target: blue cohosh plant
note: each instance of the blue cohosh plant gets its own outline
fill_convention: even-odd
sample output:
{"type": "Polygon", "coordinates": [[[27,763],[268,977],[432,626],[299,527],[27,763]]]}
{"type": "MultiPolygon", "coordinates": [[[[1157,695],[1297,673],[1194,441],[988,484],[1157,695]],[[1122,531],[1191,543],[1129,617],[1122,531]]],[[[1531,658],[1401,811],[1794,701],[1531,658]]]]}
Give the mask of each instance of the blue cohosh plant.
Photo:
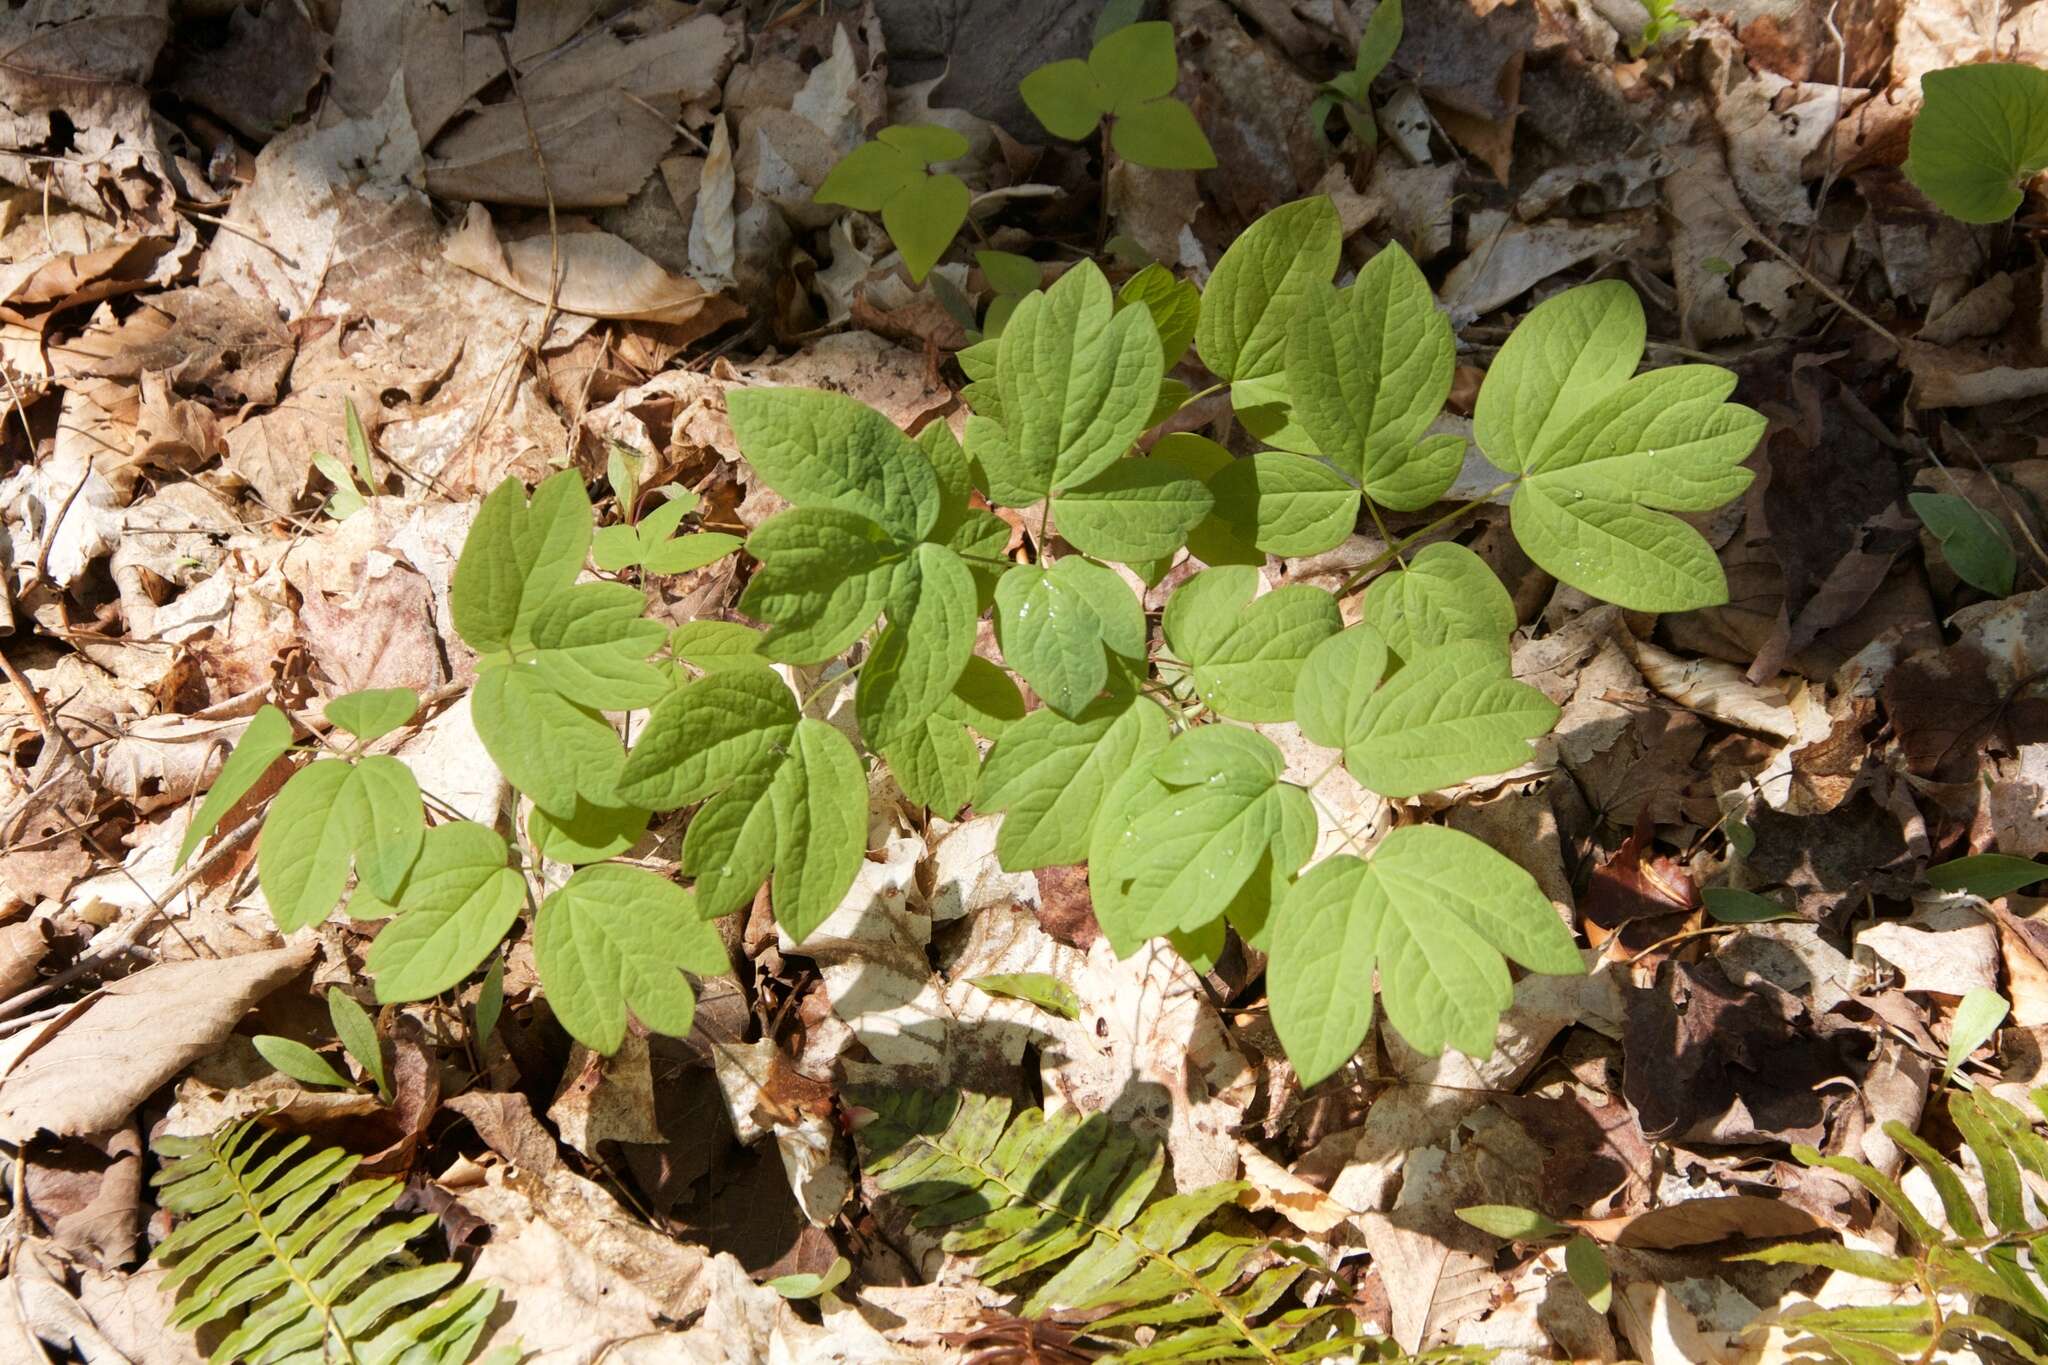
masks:
{"type": "MultiPolygon", "coordinates": [[[[1268,955],[1273,1021],[1298,1072],[1311,1084],[1346,1062],[1369,1031],[1376,972],[1389,1023],[1417,1048],[1487,1054],[1511,990],[1507,958],[1541,973],[1581,970],[1573,938],[1529,873],[1473,836],[1421,823],[1309,868],[1318,822],[1309,787],[1284,779],[1281,750],[1251,724],[1291,721],[1371,791],[1402,799],[1519,766],[1559,712],[1510,672],[1511,601],[1477,554],[1448,541],[1399,557],[1434,525],[1360,570],[1363,620],[1346,628],[1338,594],[1300,583],[1260,592],[1264,555],[1318,555],[1344,542],[1369,502],[1411,512],[1441,500],[1465,461],[1462,437],[1430,434],[1452,383],[1452,333],[1414,262],[1390,245],[1338,288],[1341,229],[1330,201],[1312,198],[1269,213],[1229,248],[1203,294],[1161,272],[1116,292],[1090,262],[1020,300],[1001,336],[962,352],[972,410],[962,446],[943,423],[911,436],[843,394],[784,388],[733,389],[729,417],[752,476],[792,505],[752,530],[742,612],[762,624],[650,622],[639,586],[586,578],[594,515],[577,474],[497,487],[483,503],[452,583],[453,624],[482,660],[472,710],[484,746],[531,805],[517,853],[501,831],[457,819],[426,828],[419,790],[402,760],[362,750],[413,715],[411,693],[356,693],[327,708],[352,745],[300,767],[271,804],[257,865],[274,916],[286,932],[320,922],[345,898],[351,917],[385,921],[366,960],[381,1002],[431,997],[474,975],[530,909],[540,986],[568,1032],[599,1051],[619,1045],[629,1012],[654,1031],[686,1031],[694,1002],[686,976],[727,967],[714,919],[746,907],[765,882],[776,921],[800,945],[842,901],[862,864],[872,770],[938,813],[1001,812],[998,857],[1012,871],[1087,861],[1096,917],[1119,953],[1164,935],[1196,961],[1214,958],[1229,926],[1268,955]],[[1187,394],[1166,372],[1189,344],[1272,448],[1241,458],[1196,435],[1139,443],[1187,394]],[[853,738],[808,708],[774,665],[839,666],[855,677],[853,738]],[[689,810],[676,880],[615,860],[659,812],[689,810]],[[1174,590],[1155,626],[1131,583],[1156,580],[1185,547],[1205,565],[1174,590]],[[1037,532],[1028,563],[1005,557],[1012,530],[990,507],[1016,509],[1037,532]],[[976,653],[978,622],[991,613],[1001,664],[976,653]],[[534,906],[547,862],[576,869],[534,906]]],[[[1478,398],[1473,434],[1504,479],[1514,533],[1533,561],[1566,583],[1639,611],[1680,611],[1726,598],[1714,552],[1676,513],[1712,509],[1742,492],[1763,418],[1726,400],[1735,377],[1705,364],[1642,372],[1644,313],[1624,283],[1569,289],[1534,308],[1498,354],[1478,398]]],[[[187,838],[194,844],[292,742],[287,718],[267,709],[251,725],[187,838]]]]}

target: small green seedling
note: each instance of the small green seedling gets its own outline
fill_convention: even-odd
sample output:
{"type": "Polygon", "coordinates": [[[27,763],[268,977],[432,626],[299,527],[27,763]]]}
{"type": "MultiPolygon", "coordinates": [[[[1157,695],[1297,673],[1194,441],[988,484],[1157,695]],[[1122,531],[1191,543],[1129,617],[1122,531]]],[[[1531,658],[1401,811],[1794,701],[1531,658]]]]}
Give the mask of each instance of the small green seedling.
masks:
{"type": "Polygon", "coordinates": [[[1031,258],[1004,251],[986,249],[975,252],[977,262],[994,295],[983,317],[980,330],[981,336],[998,337],[1021,299],[1041,287],[1043,276],[1039,263],[1031,258]]]}
{"type": "Polygon", "coordinates": [[[934,124],[909,124],[884,127],[873,140],[857,147],[835,165],[813,197],[820,203],[843,205],[864,212],[879,214],[913,281],[921,284],[966,222],[972,196],[963,180],[951,173],[933,173],[931,167],[960,159],[970,150],[968,140],[955,130],[934,124]]]}
{"type": "Polygon", "coordinates": [[[632,524],[607,527],[596,532],[592,545],[592,558],[597,567],[611,573],[634,566],[655,574],[681,574],[709,565],[741,548],[742,538],[724,533],[708,532],[674,535],[683,518],[699,509],[701,499],[686,490],[675,489],[661,504],[632,524]]]}
{"type": "Polygon", "coordinates": [[[1368,148],[1376,143],[1378,130],[1370,101],[1370,85],[1386,67],[1400,43],[1404,25],[1402,0],[1380,0],[1362,34],[1353,67],[1324,83],[1310,109],[1310,124],[1321,134],[1333,109],[1341,113],[1353,137],[1368,148]]]}
{"type": "Polygon", "coordinates": [[[1943,559],[1962,581],[1997,598],[2012,593],[2018,565],[2014,547],[2002,524],[1963,496],[1928,492],[1910,493],[1908,503],[1939,545],[1943,559]]]}
{"type": "Polygon", "coordinates": [[[315,466],[335,487],[325,507],[328,516],[340,521],[365,507],[369,496],[375,496],[378,490],[367,437],[352,399],[344,399],[345,435],[350,457],[347,463],[325,451],[314,452],[312,459],[315,466]]]}
{"type": "Polygon", "coordinates": [[[1941,1078],[1943,1084],[1949,1083],[1972,1053],[1994,1035],[2010,1013],[2009,1002],[1995,990],[1979,988],[1968,991],[1959,1004],[1951,1021],[1951,1033],[1941,1078]]]}
{"type": "Polygon", "coordinates": [[[1612,1305],[1612,1280],[1607,1258],[1593,1239],[1536,1211],[1513,1205],[1478,1205],[1453,1210],[1458,1218],[1472,1226],[1507,1241],[1541,1244],[1565,1239],[1564,1256],[1567,1274],[1597,1313],[1607,1313],[1612,1305]]]}
{"type": "Polygon", "coordinates": [[[1692,28],[1696,21],[1676,10],[1676,0],[1638,0],[1647,16],[1642,32],[1630,45],[1630,56],[1638,59],[1670,39],[1692,28]]]}
{"type": "Polygon", "coordinates": [[[2048,167],[2048,69],[2018,63],[1985,63],[1929,72],[1923,79],[1925,102],[1913,125],[1904,173],[1941,210],[1967,223],[1986,224],[2009,219],[2023,202],[2022,186],[2048,167]]]}
{"type": "MultiPolygon", "coordinates": [[[[328,994],[330,1021],[345,1051],[357,1062],[387,1104],[392,1098],[388,1074],[373,1020],[357,1002],[337,987],[331,987],[328,994]]],[[[251,1041],[260,1055],[279,1071],[303,1084],[335,1088],[349,1088],[354,1084],[339,1073],[330,1062],[317,1051],[297,1041],[274,1035],[255,1035],[251,1041]]]]}
{"type": "Polygon", "coordinates": [[[1140,165],[1161,169],[1205,170],[1216,166],[1215,154],[1190,108],[1172,95],[1180,79],[1172,24],[1161,21],[1125,24],[1097,40],[1087,60],[1067,59],[1039,67],[1024,78],[1019,90],[1027,106],[1049,132],[1063,140],[1080,141],[1093,136],[1105,119],[1109,119],[1109,143],[1118,156],[1140,165]]]}

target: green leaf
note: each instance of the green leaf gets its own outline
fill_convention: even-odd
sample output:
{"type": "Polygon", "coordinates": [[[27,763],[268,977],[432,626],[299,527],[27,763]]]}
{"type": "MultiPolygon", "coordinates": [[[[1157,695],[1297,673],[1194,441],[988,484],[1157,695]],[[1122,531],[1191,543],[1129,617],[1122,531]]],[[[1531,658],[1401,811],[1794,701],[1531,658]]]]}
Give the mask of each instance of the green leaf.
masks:
{"type": "Polygon", "coordinates": [[[771,518],[753,531],[747,550],[761,562],[741,597],[740,608],[771,626],[759,647],[765,657],[791,663],[818,663],[842,653],[871,626],[887,601],[907,545],[891,541],[882,526],[857,514],[828,507],[798,507],[771,518]]]}
{"type": "Polygon", "coordinates": [[[1972,1053],[1995,1034],[2010,1012],[2009,1003],[1993,989],[1977,988],[1967,993],[1959,1003],[1951,1023],[1950,1038],[1941,1079],[1946,1085],[1972,1053]]]}
{"type": "Polygon", "coordinates": [[[278,1071],[304,1084],[347,1088],[352,1084],[318,1053],[300,1042],[274,1035],[261,1034],[253,1036],[251,1042],[259,1054],[278,1071]]]}
{"type": "Polygon", "coordinates": [[[689,1032],[696,1002],[684,970],[707,976],[729,970],[729,959],[715,928],[697,915],[691,894],[652,872],[615,865],[581,868],[541,905],[534,932],[535,963],[547,1001],[569,1035],[596,1051],[609,1056],[623,1041],[628,1009],[650,1031],[680,1038],[689,1032]]]}
{"type": "Polygon", "coordinates": [[[535,805],[527,817],[527,835],[535,851],[543,858],[572,865],[600,862],[626,851],[643,836],[651,818],[651,810],[629,806],[597,806],[578,798],[574,812],[560,818],[535,805]]]}
{"type": "Polygon", "coordinates": [[[882,141],[871,141],[859,145],[836,163],[812,196],[816,203],[841,205],[867,213],[880,213],[892,195],[924,174],[923,164],[911,153],[882,141]]]}
{"type": "Polygon", "coordinates": [[[843,394],[789,387],[735,389],[727,395],[729,416],[742,453],[757,479],[802,509],[834,509],[866,519],[900,542],[913,543],[926,537],[939,513],[940,493],[937,477],[924,453],[884,415],[843,394]]]}
{"type": "Polygon", "coordinates": [[[769,670],[737,669],[713,672],[675,691],[654,708],[625,762],[617,788],[623,800],[652,809],[673,809],[699,802],[748,773],[772,768],[791,742],[798,719],[796,700],[780,676],[769,670]]]}
{"type": "Polygon", "coordinates": [[[1797,920],[1801,917],[1794,911],[1755,893],[1731,888],[1714,887],[1701,889],[1702,903],[1709,917],[1721,924],[1746,924],[1797,920]]]}
{"type": "Polygon", "coordinates": [[[380,1040],[371,1017],[355,999],[337,986],[330,986],[327,995],[330,1019],[345,1050],[374,1082],[379,1093],[388,1103],[391,1095],[388,1074],[380,1040]]]}
{"type": "Polygon", "coordinates": [[[1241,233],[1218,262],[1204,294],[1196,344],[1204,364],[1222,379],[1234,382],[1278,374],[1284,369],[1287,340],[1311,287],[1331,279],[1340,258],[1342,233],[1333,203],[1319,195],[1284,205],[1266,214],[1241,233]]]}
{"type": "Polygon", "coordinates": [[[1445,787],[1472,777],[1511,770],[1529,760],[1528,741],[1549,731],[1558,719],[1559,708],[1536,689],[1511,678],[1504,650],[1480,642],[1459,642],[1419,652],[1376,694],[1358,717],[1345,745],[1345,766],[1362,785],[1386,797],[1408,797],[1445,787]]]}
{"type": "Polygon", "coordinates": [[[894,192],[882,210],[883,224],[900,253],[913,282],[922,283],[966,221],[972,196],[966,184],[955,175],[923,175],[894,192]]]}
{"type": "Polygon", "coordinates": [[[878,750],[901,791],[914,804],[928,807],[944,818],[952,819],[971,798],[980,766],[980,749],[970,731],[946,715],[929,716],[911,733],[878,750]]]}
{"type": "MultiPolygon", "coordinates": [[[[1263,566],[1266,556],[1217,511],[1213,512],[1189,532],[1188,552],[1208,566],[1239,564],[1263,566]]],[[[1219,444],[1196,433],[1168,433],[1153,444],[1149,458],[1175,464],[1194,477],[1212,484],[1216,475],[1233,465],[1233,456],[1219,444]]],[[[1143,575],[1152,582],[1170,567],[1166,562],[1156,562],[1143,575]]]]}
{"type": "Polygon", "coordinates": [[[1143,306],[1150,314],[1160,338],[1164,368],[1170,370],[1180,363],[1194,338],[1201,311],[1201,291],[1192,282],[1179,279],[1166,267],[1155,262],[1144,267],[1124,283],[1118,291],[1118,307],[1143,306]]]}
{"type": "Polygon", "coordinates": [[[457,985],[491,954],[514,924],[525,897],[525,883],[517,871],[508,866],[505,840],[486,827],[467,820],[436,826],[427,835],[414,868],[396,902],[397,916],[381,930],[364,961],[375,980],[378,1001],[386,1003],[427,999],[457,985]]]}
{"type": "Polygon", "coordinates": [[[663,643],[668,631],[660,622],[644,618],[646,602],[640,590],[620,583],[585,583],[558,592],[532,622],[531,632],[535,653],[531,667],[539,679],[573,703],[593,710],[631,710],[650,706],[669,691],[667,679],[646,658],[663,643]]]}
{"type": "Polygon", "coordinates": [[[759,651],[763,633],[738,623],[713,620],[687,621],[676,628],[670,638],[670,650],[675,657],[705,672],[735,667],[767,668],[769,662],[759,651]]]}
{"type": "Polygon", "coordinates": [[[1611,1272],[1604,1254],[1596,1243],[1584,1234],[1577,1234],[1565,1246],[1565,1260],[1568,1275],[1596,1313],[1606,1314],[1612,1306],[1613,1292],[1611,1272]]]}
{"type": "Polygon", "coordinates": [[[424,833],[424,814],[417,785],[405,764],[387,756],[375,756],[352,763],[335,760],[314,762],[293,775],[270,806],[258,848],[258,879],[279,928],[286,933],[322,921],[340,900],[352,862],[365,887],[381,899],[392,899],[419,849],[424,833]]]}
{"type": "Polygon", "coordinates": [[[1478,1205],[1458,1208],[1453,1211],[1460,1220],[1489,1234],[1507,1240],[1529,1242],[1541,1241],[1565,1235],[1571,1231],[1568,1227],[1534,1210],[1512,1205],[1478,1205]]]}
{"type": "Polygon", "coordinates": [[[993,974],[971,979],[971,984],[991,995],[1023,1000],[1060,1017],[1071,1020],[1078,1018],[1080,1006],[1078,998],[1072,988],[1056,977],[1045,973],[1018,973],[1014,974],[993,974]]]}
{"type": "Polygon", "coordinates": [[[1983,63],[1930,71],[1923,78],[1925,102],[1913,124],[1905,175],[1944,211],[1967,223],[1994,223],[2009,218],[2022,203],[2022,185],[2048,166],[2048,72],[2031,64],[1983,63]]]}
{"type": "Polygon", "coordinates": [[[1148,310],[1116,310],[1108,282],[1094,263],[1085,260],[1070,269],[1044,293],[1025,297],[1005,327],[999,346],[998,377],[1004,415],[1003,440],[986,454],[975,446],[976,423],[969,422],[970,448],[990,475],[990,494],[1005,505],[1025,506],[1048,493],[1087,482],[1124,455],[1147,424],[1163,376],[1160,344],[1148,310]]]}
{"type": "Polygon", "coordinates": [[[699,499],[686,492],[671,498],[632,525],[600,528],[592,543],[592,560],[599,568],[612,573],[638,564],[650,573],[679,574],[695,570],[724,557],[743,544],[741,538],[726,534],[706,532],[674,537],[674,533],[684,516],[698,507],[699,499]]]}
{"type": "Polygon", "coordinates": [[[1121,459],[1087,482],[1066,490],[1056,502],[1059,534],[1088,555],[1126,563],[1138,563],[1171,555],[1216,504],[1209,488],[1171,462],[1147,458],[1121,459]]]}
{"type": "Polygon", "coordinates": [[[1380,0],[1367,23],[1360,40],[1353,71],[1361,101],[1369,84],[1384,70],[1398,48],[1404,29],[1403,0],[1380,0]]]}
{"type": "Polygon", "coordinates": [[[290,720],[274,705],[259,706],[236,742],[182,840],[174,867],[179,869],[226,815],[260,780],[275,761],[289,751],[293,742],[290,720]]]}
{"type": "Polygon", "coordinates": [[[1388,834],[1367,861],[1341,854],[1318,864],[1298,881],[1277,909],[1267,970],[1274,1026],[1305,1086],[1328,1076],[1357,1050],[1372,1020],[1372,999],[1364,985],[1377,975],[1389,1022],[1417,1051],[1435,1055],[1449,1046],[1476,1058],[1492,1053],[1500,1014],[1512,1002],[1512,986],[1502,954],[1535,971],[1565,974],[1583,971],[1571,934],[1528,872],[1472,836],[1435,826],[1407,826],[1388,834]]]}
{"type": "Polygon", "coordinates": [[[1410,559],[1406,568],[1380,575],[1366,589],[1362,619],[1377,629],[1397,658],[1405,659],[1438,646],[1467,641],[1489,643],[1506,652],[1509,638],[1518,623],[1514,605],[1502,583],[1481,557],[1466,547],[1452,542],[1439,542],[1425,547],[1410,559]]]}
{"type": "Polygon", "coordinates": [[[1116,116],[1111,128],[1111,143],[1118,156],[1142,166],[1170,170],[1204,170],[1217,166],[1215,153],[1192,110],[1177,98],[1160,98],[1137,105],[1116,116]]]}
{"type": "Polygon", "coordinates": [[[875,135],[880,142],[904,151],[925,166],[958,160],[968,154],[970,145],[966,137],[957,131],[942,124],[926,123],[890,124],[875,135]]]}
{"type": "Polygon", "coordinates": [[[1162,21],[1132,23],[1102,38],[1094,46],[1086,63],[1107,103],[1107,113],[1125,114],[1141,103],[1173,93],[1179,75],[1172,24],[1162,21]]]}
{"type": "Polygon", "coordinates": [[[475,1022],[476,1038],[480,1041],[492,1037],[502,1013],[503,1003],[504,956],[501,954],[493,959],[482,984],[475,1010],[475,1022]]]}
{"type": "Polygon", "coordinates": [[[1088,64],[1080,59],[1068,59],[1041,66],[1025,76],[1019,85],[1019,93],[1027,107],[1045,128],[1056,137],[1070,141],[1080,141],[1092,133],[1107,109],[1107,105],[1088,64]]]}
{"type": "Polygon", "coordinates": [[[794,1273],[772,1278],[765,1283],[767,1287],[786,1299],[797,1300],[817,1298],[828,1293],[847,1279],[851,1270],[850,1262],[843,1255],[835,1258],[824,1273],[794,1273]]]}
{"type": "Polygon", "coordinates": [[[770,790],[776,829],[775,871],[770,893],[776,921],[799,945],[835,910],[854,880],[866,850],[867,816],[867,781],[860,759],[843,735],[829,723],[806,717],[797,727],[794,743],[770,790]]]}
{"type": "Polygon", "coordinates": [[[1313,805],[1304,789],[1278,780],[1285,762],[1276,746],[1255,732],[1234,726],[1212,725],[1190,730],[1171,742],[1140,770],[1143,779],[1121,790],[1121,807],[1105,811],[1090,850],[1090,884],[1098,921],[1120,956],[1127,956],[1151,936],[1198,930],[1221,916],[1256,874],[1290,876],[1312,852],[1317,828],[1313,805]]]}
{"type": "Polygon", "coordinates": [[[324,451],[314,451],[311,457],[312,463],[334,486],[334,491],[329,497],[324,508],[328,516],[342,521],[367,507],[367,501],[356,487],[349,466],[338,458],[324,451]]]}
{"type": "Polygon", "coordinates": [[[975,251],[975,259],[990,287],[1001,294],[1023,295],[1038,289],[1042,282],[1042,269],[1036,260],[1016,253],[990,249],[975,251]]]}
{"type": "Polygon", "coordinates": [[[323,711],[327,719],[365,744],[373,742],[410,721],[419,709],[419,695],[409,687],[359,690],[329,701],[323,711]]]}
{"type": "Polygon", "coordinates": [[[1317,451],[1360,482],[1368,496],[1385,505],[1408,511],[1427,505],[1444,491],[1433,464],[1411,459],[1417,443],[1441,413],[1449,393],[1455,356],[1448,318],[1438,310],[1427,281],[1408,254],[1397,244],[1382,248],[1359,272],[1354,284],[1341,291],[1320,280],[1310,282],[1285,352],[1293,419],[1310,435],[1317,451]]]}
{"type": "Polygon", "coordinates": [[[1511,503],[1511,524],[1518,543],[1539,567],[1575,587],[1632,610],[1661,612],[1690,610],[1727,601],[1726,579],[1714,551],[1698,533],[1676,517],[1635,505],[1567,495],[1562,501],[1543,488],[1524,482],[1511,503]]]}
{"type": "Polygon", "coordinates": [[[452,580],[450,606],[454,624],[464,641],[481,655],[528,646],[530,625],[553,594],[571,585],[582,568],[592,538],[593,514],[579,474],[567,469],[541,482],[528,505],[522,485],[515,479],[503,480],[484,500],[467,537],[452,580]]]}
{"type": "Polygon", "coordinates": [[[537,805],[556,814],[573,815],[579,798],[601,805],[621,804],[616,788],[626,755],[617,733],[601,716],[564,698],[528,667],[485,668],[471,696],[472,718],[486,750],[508,781],[537,805]]]}
{"type": "Polygon", "coordinates": [[[646,571],[654,574],[677,575],[694,571],[716,562],[742,547],[744,542],[740,537],[720,532],[700,532],[668,539],[644,550],[641,563],[646,571]]]}
{"type": "Polygon", "coordinates": [[[1177,657],[1189,666],[1196,695],[1218,713],[1246,721],[1282,721],[1293,719],[1295,682],[1311,650],[1342,627],[1335,598],[1324,590],[1305,585],[1288,585],[1254,599],[1261,575],[1249,566],[1206,569],[1181,584],[1167,604],[1163,624],[1166,641],[1177,657]]]}
{"type": "Polygon", "coordinates": [[[1582,413],[1627,381],[1643,354],[1647,328],[1639,298],[1627,283],[1611,279],[1565,290],[1535,307],[1507,339],[1485,376],[1474,409],[1474,438],[1491,462],[1509,472],[1520,472],[1582,413]]]}
{"type": "Polygon", "coordinates": [[[1214,495],[1217,518],[1227,524],[1235,537],[1266,553],[1291,557],[1317,554],[1335,547],[1351,534],[1359,514],[1359,492],[1339,473],[1314,459],[1292,453],[1264,452],[1232,461],[1213,476],[1208,487],[1214,495]]]}
{"type": "Polygon", "coordinates": [[[949,549],[929,543],[919,545],[898,579],[897,599],[889,608],[890,623],[859,675],[856,710],[863,738],[876,749],[911,738],[948,697],[973,651],[979,610],[974,580],[963,562],[949,549]]]}
{"type": "Polygon", "coordinates": [[[1047,568],[1021,564],[1008,570],[998,583],[994,624],[1004,659],[1046,703],[1064,715],[1075,716],[1100,693],[1108,680],[1109,667],[1105,649],[1128,658],[1143,658],[1146,633],[1142,607],[1127,585],[1112,571],[1076,557],[1066,557],[1047,568]]]}
{"type": "Polygon", "coordinates": [[[997,839],[998,862],[1009,872],[1082,862],[1107,793],[1118,778],[1167,746],[1169,729],[1164,711],[1152,701],[1128,696],[1098,700],[1070,720],[1050,709],[1036,710],[1005,730],[988,755],[975,798],[976,809],[1004,815],[997,839]]]}
{"type": "Polygon", "coordinates": [[[1968,856],[1930,867],[1926,874],[1927,884],[1939,890],[1968,893],[1987,900],[1997,899],[2048,878],[2048,866],[2030,860],[1991,853],[1968,856]]]}
{"type": "Polygon", "coordinates": [[[1295,686],[1295,718],[1306,739],[1329,748],[1342,748],[1351,734],[1360,733],[1376,688],[1385,671],[1389,653],[1384,639],[1370,624],[1361,624],[1326,638],[1309,653],[1295,686]]]}
{"type": "Polygon", "coordinates": [[[2012,593],[2017,566],[2015,551],[2001,523],[1961,496],[1916,491],[1907,498],[1913,510],[1940,545],[1943,559],[1962,581],[1994,596],[2003,597],[2012,593]]]}

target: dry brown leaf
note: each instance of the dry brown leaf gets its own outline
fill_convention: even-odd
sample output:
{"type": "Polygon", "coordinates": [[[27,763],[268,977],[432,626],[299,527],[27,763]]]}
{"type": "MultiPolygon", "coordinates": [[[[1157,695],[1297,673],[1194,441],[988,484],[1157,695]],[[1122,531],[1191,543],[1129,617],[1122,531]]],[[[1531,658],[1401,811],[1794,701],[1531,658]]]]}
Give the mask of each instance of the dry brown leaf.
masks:
{"type": "Polygon", "coordinates": [[[505,243],[496,234],[489,211],[473,203],[461,228],[448,241],[443,252],[446,260],[541,305],[551,301],[564,312],[586,316],[677,323],[690,321],[704,305],[708,293],[697,283],[671,274],[618,237],[602,232],[569,232],[552,240],[545,234],[505,243]]]}
{"type": "Polygon", "coordinates": [[[232,957],[160,964],[113,983],[45,1026],[0,1081],[0,1134],[20,1143],[43,1131],[66,1137],[104,1131],[121,1125],[151,1092],[218,1046],[252,1005],[302,970],[312,960],[313,942],[232,957]],[[92,1085],[80,1085],[80,1076],[92,1076],[92,1085]]]}
{"type": "Polygon", "coordinates": [[[1640,1214],[1568,1222],[1600,1242],[1635,1248],[1666,1250],[1736,1239],[1771,1239],[1802,1236],[1825,1229],[1811,1213],[1785,1201],[1754,1195],[1741,1194],[1706,1197],[1669,1205],[1640,1214]]]}

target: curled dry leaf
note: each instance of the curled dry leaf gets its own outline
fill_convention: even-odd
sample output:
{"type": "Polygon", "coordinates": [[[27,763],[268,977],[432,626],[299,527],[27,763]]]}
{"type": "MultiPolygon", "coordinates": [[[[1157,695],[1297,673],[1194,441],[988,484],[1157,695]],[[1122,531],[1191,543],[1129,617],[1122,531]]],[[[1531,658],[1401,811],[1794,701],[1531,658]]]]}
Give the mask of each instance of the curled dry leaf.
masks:
{"type": "Polygon", "coordinates": [[[529,300],[544,304],[552,301],[562,312],[584,316],[670,323],[687,322],[697,315],[711,295],[697,282],[672,274],[618,237],[602,232],[569,232],[551,240],[546,234],[505,242],[496,234],[489,211],[473,203],[461,228],[446,242],[445,259],[529,300]]]}

